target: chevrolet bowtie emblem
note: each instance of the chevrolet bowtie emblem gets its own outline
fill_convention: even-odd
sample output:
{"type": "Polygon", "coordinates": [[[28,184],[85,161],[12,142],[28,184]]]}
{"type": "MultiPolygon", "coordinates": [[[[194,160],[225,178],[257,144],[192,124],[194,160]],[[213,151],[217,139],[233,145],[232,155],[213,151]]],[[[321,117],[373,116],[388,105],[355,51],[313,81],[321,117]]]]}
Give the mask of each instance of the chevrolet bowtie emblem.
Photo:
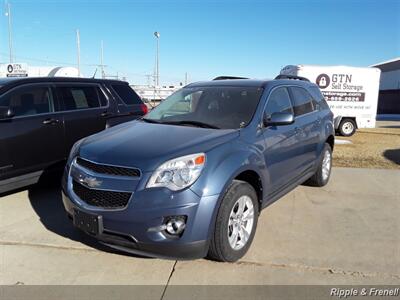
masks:
{"type": "Polygon", "coordinates": [[[80,183],[84,183],[85,184],[89,187],[94,188],[99,187],[101,185],[102,181],[97,179],[93,177],[80,177],[79,180],[80,183]]]}

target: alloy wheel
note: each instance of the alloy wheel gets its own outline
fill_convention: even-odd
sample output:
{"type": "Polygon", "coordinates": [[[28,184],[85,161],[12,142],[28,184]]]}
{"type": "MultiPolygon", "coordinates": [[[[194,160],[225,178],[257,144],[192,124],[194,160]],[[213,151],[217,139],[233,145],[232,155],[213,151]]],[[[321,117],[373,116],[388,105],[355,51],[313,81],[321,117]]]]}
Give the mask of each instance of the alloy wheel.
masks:
{"type": "Polygon", "coordinates": [[[253,203],[250,197],[245,195],[240,197],[233,206],[230,215],[228,225],[228,240],[231,248],[235,250],[239,250],[245,246],[249,239],[253,229],[254,217],[254,208],[253,203]]]}
{"type": "Polygon", "coordinates": [[[325,182],[328,178],[330,174],[331,166],[331,154],[329,151],[325,151],[322,163],[322,177],[325,182]]]}

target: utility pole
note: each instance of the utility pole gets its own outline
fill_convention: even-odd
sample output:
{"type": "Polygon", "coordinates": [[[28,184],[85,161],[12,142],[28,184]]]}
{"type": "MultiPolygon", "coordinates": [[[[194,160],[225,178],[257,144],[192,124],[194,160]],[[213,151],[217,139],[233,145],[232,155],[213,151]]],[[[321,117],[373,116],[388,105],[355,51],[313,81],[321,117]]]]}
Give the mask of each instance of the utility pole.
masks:
{"type": "Polygon", "coordinates": [[[79,78],[81,74],[80,65],[80,36],[79,29],[77,29],[76,31],[76,35],[77,51],[77,62],[78,72],[78,76],[79,78]]]}
{"type": "Polygon", "coordinates": [[[101,66],[100,64],[101,69],[101,73],[102,79],[105,79],[104,64],[104,49],[103,40],[101,40],[101,66]]]}
{"type": "Polygon", "coordinates": [[[9,63],[13,63],[13,57],[12,40],[12,34],[11,17],[11,11],[10,4],[11,3],[7,2],[7,10],[5,14],[8,18],[8,29],[9,47],[9,63]]]}
{"type": "Polygon", "coordinates": [[[156,56],[156,75],[155,73],[156,77],[155,83],[158,88],[159,84],[159,43],[160,33],[156,31],[155,33],[154,31],[154,36],[155,36],[157,41],[156,56]]]}
{"type": "Polygon", "coordinates": [[[187,85],[188,81],[188,74],[186,71],[185,76],[185,87],[187,85]]]}
{"type": "Polygon", "coordinates": [[[151,84],[151,79],[152,75],[151,74],[148,74],[144,76],[147,78],[147,85],[150,86],[151,84]]]}

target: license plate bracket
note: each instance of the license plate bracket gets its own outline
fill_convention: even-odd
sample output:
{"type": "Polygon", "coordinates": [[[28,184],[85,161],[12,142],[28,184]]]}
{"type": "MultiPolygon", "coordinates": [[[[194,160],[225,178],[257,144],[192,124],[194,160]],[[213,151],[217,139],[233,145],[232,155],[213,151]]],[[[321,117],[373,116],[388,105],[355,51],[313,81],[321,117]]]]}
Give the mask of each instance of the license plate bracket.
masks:
{"type": "Polygon", "coordinates": [[[88,213],[82,211],[77,209],[74,209],[74,213],[73,220],[74,226],[92,235],[97,235],[101,233],[102,231],[102,216],[88,213]]]}

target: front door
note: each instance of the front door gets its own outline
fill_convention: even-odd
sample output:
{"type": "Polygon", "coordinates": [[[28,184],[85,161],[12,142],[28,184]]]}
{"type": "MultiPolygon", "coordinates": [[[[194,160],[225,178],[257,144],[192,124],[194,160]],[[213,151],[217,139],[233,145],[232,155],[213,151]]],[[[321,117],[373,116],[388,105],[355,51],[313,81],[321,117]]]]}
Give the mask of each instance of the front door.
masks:
{"type": "MultiPolygon", "coordinates": [[[[265,145],[264,157],[270,181],[268,194],[270,195],[280,191],[283,188],[294,180],[296,174],[295,171],[295,155],[298,151],[299,145],[296,139],[296,124],[290,124],[292,125],[273,126],[269,126],[263,129],[263,134],[265,145]]],[[[292,107],[288,91],[286,87],[278,87],[273,90],[268,97],[265,112],[270,115],[276,112],[294,113],[292,107]]]]}
{"type": "Polygon", "coordinates": [[[8,106],[13,112],[15,116],[0,121],[0,141],[1,145],[0,156],[0,180],[25,174],[34,172],[40,175],[41,171],[64,159],[64,138],[63,123],[59,116],[55,111],[56,103],[50,86],[45,84],[27,84],[15,88],[7,92],[0,97],[0,106],[8,106]]]}

